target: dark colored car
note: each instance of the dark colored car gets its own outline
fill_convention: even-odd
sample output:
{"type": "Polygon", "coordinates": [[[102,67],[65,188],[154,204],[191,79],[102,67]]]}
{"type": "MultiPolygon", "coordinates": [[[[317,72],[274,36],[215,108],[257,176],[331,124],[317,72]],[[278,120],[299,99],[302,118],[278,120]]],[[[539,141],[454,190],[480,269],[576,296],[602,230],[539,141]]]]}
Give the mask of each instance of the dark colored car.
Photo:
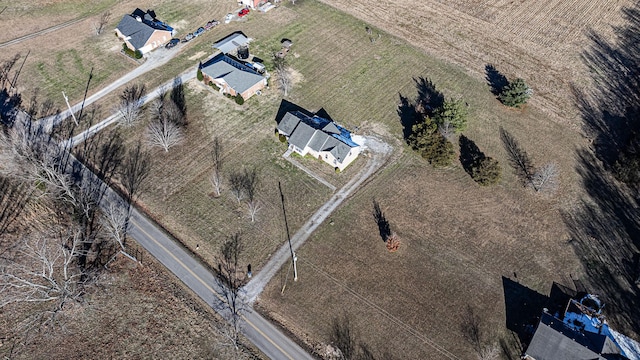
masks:
{"type": "Polygon", "coordinates": [[[205,28],[203,27],[201,27],[197,29],[193,34],[194,37],[196,37],[204,33],[205,32],[205,28]]]}
{"type": "Polygon", "coordinates": [[[218,25],[219,25],[219,21],[213,20],[211,21],[210,21],[203,27],[207,30],[208,30],[218,25]]]}
{"type": "Polygon", "coordinates": [[[238,14],[239,17],[243,17],[247,15],[249,13],[249,9],[245,8],[241,10],[240,10],[238,14]]]}
{"type": "Polygon", "coordinates": [[[174,38],[173,37],[165,46],[165,48],[170,49],[174,47],[179,43],[180,43],[180,39],[174,38]]]}

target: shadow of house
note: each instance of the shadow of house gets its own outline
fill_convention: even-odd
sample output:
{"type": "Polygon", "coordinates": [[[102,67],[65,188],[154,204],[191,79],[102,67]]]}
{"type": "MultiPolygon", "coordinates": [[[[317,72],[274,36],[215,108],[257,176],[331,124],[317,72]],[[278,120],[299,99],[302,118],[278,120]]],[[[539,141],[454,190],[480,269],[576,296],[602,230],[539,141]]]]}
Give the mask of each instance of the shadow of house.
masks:
{"type": "Polygon", "coordinates": [[[491,64],[487,64],[485,67],[485,77],[491,91],[494,95],[498,96],[509,83],[507,78],[502,74],[491,64]]]}
{"type": "Polygon", "coordinates": [[[527,346],[533,334],[533,331],[540,318],[540,314],[548,303],[549,297],[539,293],[515,281],[503,276],[502,279],[505,302],[506,325],[507,329],[513,331],[517,336],[520,343],[523,348],[527,346]]]}
{"type": "MultiPolygon", "coordinates": [[[[285,99],[282,99],[275,118],[276,125],[280,123],[282,119],[286,114],[288,112],[299,112],[303,113],[308,116],[313,116],[314,114],[300,106],[289,101],[285,99]]],[[[320,109],[323,111],[325,110],[320,109]]]]}

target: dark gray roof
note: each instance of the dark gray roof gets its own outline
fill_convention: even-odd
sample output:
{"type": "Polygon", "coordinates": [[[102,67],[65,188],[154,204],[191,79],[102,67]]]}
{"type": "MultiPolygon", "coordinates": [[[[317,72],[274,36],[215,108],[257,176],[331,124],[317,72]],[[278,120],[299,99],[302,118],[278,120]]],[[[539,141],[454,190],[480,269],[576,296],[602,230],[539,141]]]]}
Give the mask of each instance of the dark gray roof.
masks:
{"type": "Polygon", "coordinates": [[[223,54],[220,54],[203,64],[201,70],[203,74],[205,74],[214,79],[222,79],[232,88],[237,92],[241,93],[247,90],[264,79],[264,77],[245,65],[223,54]]]}
{"type": "Polygon", "coordinates": [[[241,32],[237,32],[232,34],[217,42],[213,44],[213,48],[217,48],[218,49],[225,54],[235,51],[239,46],[248,44],[250,40],[241,32]]]}
{"type": "Polygon", "coordinates": [[[138,8],[131,14],[124,15],[117,28],[125,37],[130,37],[129,42],[136,50],[144,47],[151,35],[157,30],[173,32],[171,27],[155,18],[155,13],[151,10],[145,12],[138,8]],[[140,21],[136,20],[140,17],[140,21]]]}
{"type": "Polygon", "coordinates": [[[333,122],[317,116],[310,117],[298,111],[286,113],[277,126],[278,130],[289,136],[289,143],[300,149],[307,147],[317,152],[324,151],[328,151],[335,157],[338,162],[342,162],[352,148],[359,146],[351,141],[349,133],[345,130],[340,128],[333,122]]]}
{"type": "Polygon", "coordinates": [[[277,126],[277,129],[288,136],[292,133],[300,121],[300,118],[293,113],[291,112],[287,112],[277,126]]]}
{"type": "Polygon", "coordinates": [[[137,21],[135,17],[131,15],[127,14],[122,19],[117,28],[124,36],[129,37],[128,41],[135,49],[139,49],[143,47],[152,35],[156,29],[141,21],[137,21]]]}
{"type": "Polygon", "coordinates": [[[604,360],[618,358],[624,358],[619,356],[619,348],[604,335],[592,334],[587,335],[573,330],[567,326],[560,320],[544,312],[541,317],[538,327],[525,353],[536,360],[604,360]]]}
{"type": "Polygon", "coordinates": [[[290,135],[289,139],[289,143],[292,144],[300,149],[304,149],[315,134],[316,130],[307,124],[301,121],[298,124],[295,129],[290,135]]]}

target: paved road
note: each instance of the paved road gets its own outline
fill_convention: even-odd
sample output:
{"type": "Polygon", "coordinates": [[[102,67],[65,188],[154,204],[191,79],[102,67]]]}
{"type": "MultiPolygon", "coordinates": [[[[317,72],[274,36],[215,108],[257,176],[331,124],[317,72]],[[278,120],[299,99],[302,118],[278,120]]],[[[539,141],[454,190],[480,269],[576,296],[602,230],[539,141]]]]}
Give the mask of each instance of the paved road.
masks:
{"type": "MultiPolygon", "coordinates": [[[[364,143],[364,147],[369,150],[371,157],[363,169],[342,188],[337,192],[318,210],[311,217],[291,238],[291,244],[294,252],[307,240],[315,229],[355,191],[368,178],[372,175],[385,164],[392,152],[391,146],[373,137],[359,137],[363,140],[355,139],[357,143],[364,143]]],[[[266,285],[282,266],[291,259],[291,251],[287,242],[271,257],[271,258],[263,268],[252,279],[244,288],[246,301],[251,304],[255,301],[266,285]]]]}
{"type": "MultiPolygon", "coordinates": [[[[92,95],[87,97],[84,103],[85,107],[95,102],[101,98],[125,84],[146,73],[165,64],[179,53],[179,47],[183,44],[180,44],[172,49],[159,48],[149,54],[145,62],[117,80],[101,89],[92,95]]],[[[50,116],[39,120],[48,132],[56,125],[70,116],[69,108],[59,114],[50,116]]],[[[71,107],[75,114],[79,111],[83,104],[81,102],[71,107]]]]}

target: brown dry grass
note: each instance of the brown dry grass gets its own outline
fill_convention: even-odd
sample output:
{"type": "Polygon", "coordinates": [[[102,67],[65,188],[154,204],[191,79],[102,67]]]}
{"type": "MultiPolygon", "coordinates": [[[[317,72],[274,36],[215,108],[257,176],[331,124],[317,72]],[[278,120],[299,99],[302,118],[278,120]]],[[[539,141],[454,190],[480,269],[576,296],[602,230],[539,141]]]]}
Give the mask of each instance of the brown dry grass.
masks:
{"type": "Polygon", "coordinates": [[[111,270],[101,275],[97,286],[92,287],[83,304],[67,310],[59,316],[63,326],[50,331],[29,333],[27,345],[12,342],[15,335],[22,334],[21,330],[16,330],[16,322],[31,311],[31,307],[9,307],[0,312],[0,354],[14,359],[72,359],[105,358],[134,359],[144,358],[199,359],[220,359],[225,358],[256,359],[261,357],[255,349],[246,348],[236,354],[219,331],[224,325],[221,319],[205,304],[198,299],[182,284],[146,252],[143,257],[144,266],[133,266],[132,262],[123,258],[112,264],[111,270]]]}

